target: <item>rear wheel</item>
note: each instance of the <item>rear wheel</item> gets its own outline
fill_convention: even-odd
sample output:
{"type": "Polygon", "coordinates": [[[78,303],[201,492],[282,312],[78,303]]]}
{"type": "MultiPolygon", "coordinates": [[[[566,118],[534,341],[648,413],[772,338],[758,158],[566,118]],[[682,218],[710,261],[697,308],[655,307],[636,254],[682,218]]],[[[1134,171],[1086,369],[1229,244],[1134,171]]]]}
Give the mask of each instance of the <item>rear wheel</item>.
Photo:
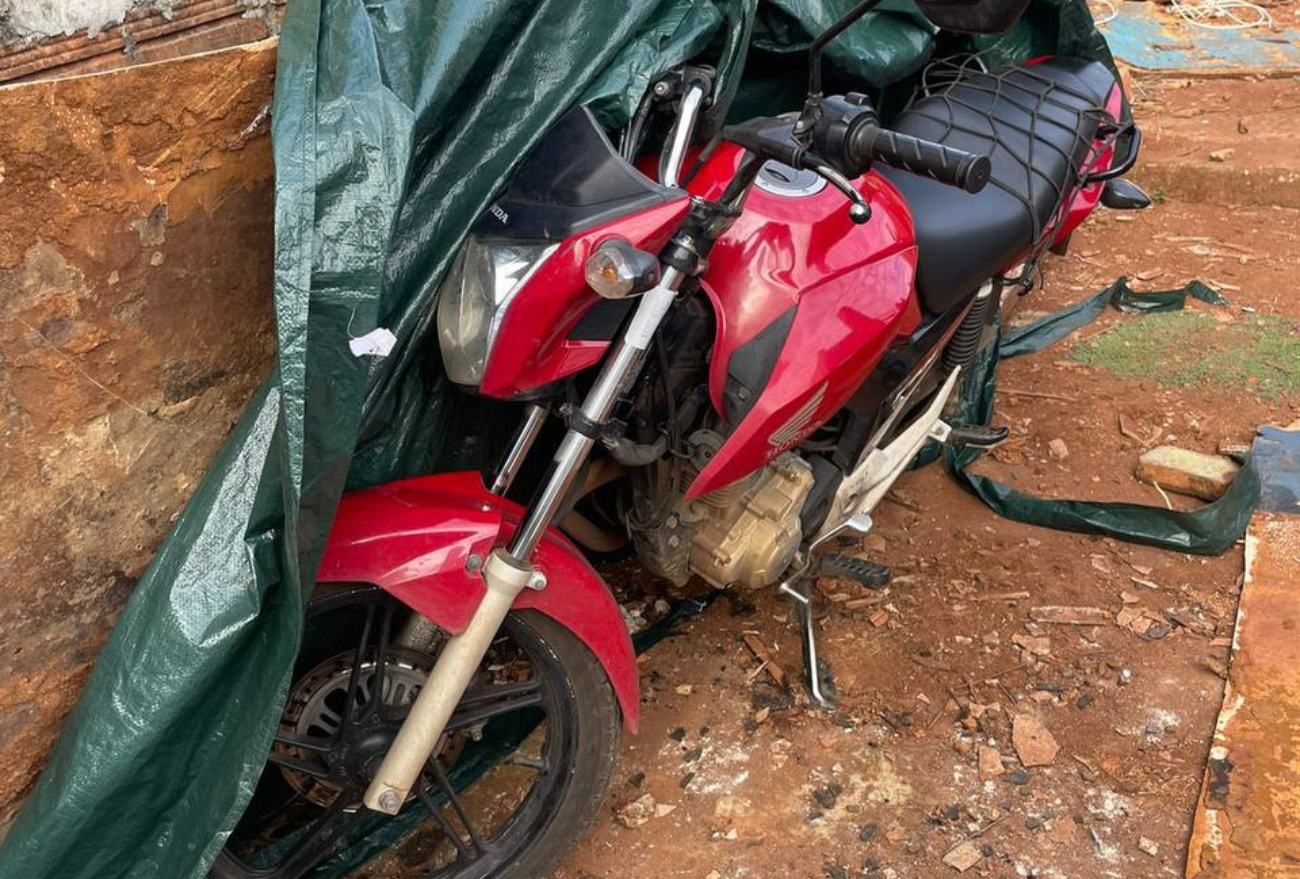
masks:
{"type": "Polygon", "coordinates": [[[375,587],[324,587],[309,605],[304,645],[275,741],[248,809],[212,868],[209,879],[299,879],[328,864],[335,875],[383,851],[403,875],[428,879],[517,879],[549,875],[572,844],[586,832],[601,806],[618,749],[618,705],[598,662],[568,630],[536,611],[512,611],[400,815],[391,818],[365,809],[361,798],[435,661],[445,637],[428,621],[375,587]]]}

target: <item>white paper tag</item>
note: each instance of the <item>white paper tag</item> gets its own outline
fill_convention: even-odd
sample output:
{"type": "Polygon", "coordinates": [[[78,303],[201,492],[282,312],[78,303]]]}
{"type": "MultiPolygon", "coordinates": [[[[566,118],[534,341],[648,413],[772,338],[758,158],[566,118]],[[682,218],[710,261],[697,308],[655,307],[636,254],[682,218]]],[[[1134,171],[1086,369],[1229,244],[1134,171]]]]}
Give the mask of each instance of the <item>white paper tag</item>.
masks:
{"type": "Polygon", "coordinates": [[[362,336],[350,339],[349,346],[352,353],[357,357],[368,356],[383,358],[390,354],[396,342],[396,337],[389,329],[380,327],[362,336]]]}
{"type": "Polygon", "coordinates": [[[677,294],[674,289],[660,285],[646,292],[640,301],[625,333],[624,342],[640,350],[645,350],[649,348],[654,333],[677,294]]]}

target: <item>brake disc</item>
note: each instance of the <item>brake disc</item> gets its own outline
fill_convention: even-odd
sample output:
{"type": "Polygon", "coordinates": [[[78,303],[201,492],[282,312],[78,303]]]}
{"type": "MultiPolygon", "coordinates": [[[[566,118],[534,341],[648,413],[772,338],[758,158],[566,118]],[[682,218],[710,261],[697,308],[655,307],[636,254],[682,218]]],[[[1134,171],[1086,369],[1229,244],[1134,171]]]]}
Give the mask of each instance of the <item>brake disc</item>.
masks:
{"type": "MultiPolygon", "coordinates": [[[[360,793],[369,782],[369,774],[386,752],[401,725],[401,721],[427,679],[436,658],[425,653],[394,645],[389,647],[385,658],[382,693],[373,693],[377,662],[368,658],[361,663],[353,709],[360,714],[378,695],[392,720],[350,724],[340,737],[356,655],[356,650],[338,654],[314,668],[295,683],[281,718],[281,732],[296,737],[332,741],[330,748],[323,755],[330,772],[324,779],[284,766],[278,767],[288,785],[309,801],[323,807],[331,806],[342,790],[351,792],[357,802],[347,804],[348,811],[360,807],[360,793]]],[[[464,746],[464,734],[445,736],[437,758],[445,765],[453,765],[464,746]]],[[[276,750],[307,761],[320,757],[305,749],[276,743],[276,750]]]]}

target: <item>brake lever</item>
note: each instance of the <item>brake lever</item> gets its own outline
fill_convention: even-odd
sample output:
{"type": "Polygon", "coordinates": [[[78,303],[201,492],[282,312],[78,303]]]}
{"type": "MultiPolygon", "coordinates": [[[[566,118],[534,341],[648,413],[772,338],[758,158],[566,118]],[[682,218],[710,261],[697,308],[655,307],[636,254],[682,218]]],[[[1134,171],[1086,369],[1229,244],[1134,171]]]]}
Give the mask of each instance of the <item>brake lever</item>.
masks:
{"type": "Polygon", "coordinates": [[[871,207],[862,195],[845,176],[825,161],[810,155],[803,154],[801,164],[806,168],[812,171],[839,190],[851,203],[849,209],[849,218],[855,224],[861,225],[869,221],[872,215],[871,207]]]}

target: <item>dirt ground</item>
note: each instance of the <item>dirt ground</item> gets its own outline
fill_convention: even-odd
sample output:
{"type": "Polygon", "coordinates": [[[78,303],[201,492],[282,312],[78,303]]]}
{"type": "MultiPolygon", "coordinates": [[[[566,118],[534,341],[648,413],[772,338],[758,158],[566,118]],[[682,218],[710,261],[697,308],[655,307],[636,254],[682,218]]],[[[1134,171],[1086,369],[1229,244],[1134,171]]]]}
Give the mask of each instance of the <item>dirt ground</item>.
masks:
{"type": "MultiPolygon", "coordinates": [[[[847,583],[822,581],[831,609],[821,624],[821,642],[836,675],[841,707],[833,714],[811,710],[796,686],[793,700],[774,686],[741,638],[756,634],[788,676],[800,673],[800,646],[789,603],[768,590],[721,602],[643,658],[644,711],[641,734],[628,738],[605,816],[558,874],[565,879],[797,877],[930,877],[957,873],[942,860],[969,839],[979,856],[970,873],[983,876],[1181,877],[1190,824],[1219,701],[1243,562],[1240,547],[1207,559],[1000,520],[933,466],[904,478],[863,546],[871,558],[892,566],[895,582],[884,596],[847,583]],[[1158,619],[1141,637],[1130,627],[1035,624],[1029,611],[1046,604],[1146,610],[1158,619]],[[1036,721],[1048,730],[1060,749],[1045,765],[1026,767],[1018,755],[1017,716],[1025,734],[1036,721]],[[649,792],[662,815],[632,829],[617,820],[620,809],[649,792]],[[880,598],[878,602],[850,612],[837,599],[880,598]]],[[[1046,352],[1007,362],[1001,375],[1000,416],[1014,437],[981,471],[1037,495],[1162,504],[1159,493],[1132,477],[1136,457],[1147,446],[1165,441],[1213,453],[1219,441],[1248,442],[1257,424],[1290,421],[1296,416],[1295,363],[1264,364],[1289,382],[1193,380],[1182,386],[1080,364],[1070,349],[1131,319],[1113,312],[1046,352]],[[1059,461],[1047,449],[1052,439],[1064,440],[1069,454],[1059,461]]],[[[1052,260],[1044,286],[1024,306],[1041,312],[1062,308],[1127,273],[1139,290],[1168,290],[1196,278],[1214,284],[1232,300],[1230,308],[1191,307],[1225,333],[1275,316],[1293,341],[1300,308],[1294,285],[1300,212],[1263,203],[1232,205],[1213,184],[1159,191],[1159,204],[1136,216],[1098,212],[1076,236],[1069,254],[1052,260]]],[[[1153,160],[1208,163],[1227,135],[1178,124],[1208,105],[1265,115],[1296,100],[1295,80],[1207,81],[1145,82],[1136,114],[1149,126],[1153,160]]],[[[1276,167],[1295,158],[1250,147],[1229,159],[1276,167]]],[[[1234,350],[1201,336],[1201,358],[1233,358],[1234,350]]],[[[1171,494],[1172,503],[1188,509],[1198,503],[1171,494]]]]}
{"type": "MultiPolygon", "coordinates": [[[[725,597],[642,657],[642,731],[626,738],[608,802],[596,826],[556,875],[562,879],[795,879],[891,879],[967,875],[1131,879],[1182,876],[1191,821],[1221,694],[1242,569],[1241,548],[1208,559],[1001,520],[934,466],[906,476],[876,514],[877,529],[860,543],[863,555],[892,567],[893,585],[883,594],[838,580],[818,583],[825,602],[820,644],[836,675],[838,711],[812,710],[799,684],[802,652],[791,606],[771,590],[725,597]],[[1096,626],[1032,622],[1032,610],[1049,605],[1096,607],[1108,617],[1096,626]],[[649,794],[658,808],[631,822],[626,807],[649,794]],[[772,662],[761,668],[745,637],[761,641],[772,662]],[[787,692],[773,682],[772,665],[796,683],[787,692]]],[[[1013,438],[976,469],[1032,494],[1161,505],[1162,494],[1132,476],[1139,453],[1162,442],[1214,453],[1220,442],[1248,443],[1259,423],[1288,423],[1300,414],[1295,357],[1300,313],[1294,278],[1300,211],[1268,202],[1268,188],[1243,189],[1233,183],[1257,167],[1285,168],[1298,162],[1279,137],[1276,150],[1242,149],[1228,165],[1207,155],[1244,136],[1238,127],[1192,125],[1201,107],[1269,117],[1296,94],[1295,80],[1142,80],[1136,114],[1148,126],[1148,156],[1141,174],[1160,180],[1157,204],[1140,215],[1097,212],[1023,308],[1046,313],[1078,301],[1127,273],[1138,290],[1169,290],[1196,278],[1212,284],[1232,300],[1223,309],[1191,302],[1187,314],[1137,318],[1111,312],[1048,351],[1006,362],[1000,374],[999,418],[1013,438]]],[[[626,564],[605,572],[618,590],[641,589],[646,579],[626,564]]],[[[387,858],[355,874],[368,879],[405,875],[387,858]]],[[[1200,502],[1170,494],[1169,503],[1188,510],[1200,502]]]]}

